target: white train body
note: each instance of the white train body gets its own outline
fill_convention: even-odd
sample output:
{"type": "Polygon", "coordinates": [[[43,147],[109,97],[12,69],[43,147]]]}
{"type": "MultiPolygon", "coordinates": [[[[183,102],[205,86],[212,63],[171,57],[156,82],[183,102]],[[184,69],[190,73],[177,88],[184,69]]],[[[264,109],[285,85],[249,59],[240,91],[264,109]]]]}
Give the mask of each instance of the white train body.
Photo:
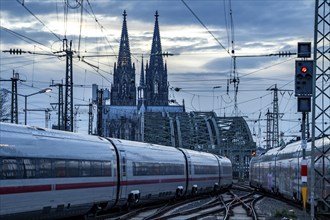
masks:
{"type": "Polygon", "coordinates": [[[175,197],[211,191],[216,189],[229,187],[232,183],[231,164],[228,159],[211,154],[151,144],[114,139],[108,139],[100,137],[17,125],[0,123],[0,219],[51,219],[82,215],[100,210],[106,210],[117,206],[132,205],[136,203],[149,203],[155,201],[165,200],[175,197]]]}
{"type": "MultiPolygon", "coordinates": [[[[284,149],[278,148],[272,149],[261,155],[253,158],[250,163],[250,185],[254,187],[258,188],[281,195],[287,198],[302,201],[301,189],[302,185],[301,171],[301,167],[303,155],[300,142],[296,142],[288,145],[284,149]]],[[[316,174],[316,183],[323,183],[314,185],[315,191],[315,198],[318,202],[323,199],[323,195],[329,195],[330,191],[330,183],[321,180],[316,174]]],[[[306,156],[308,170],[307,179],[307,188],[311,190],[311,143],[307,143],[306,156]]],[[[326,179],[330,179],[330,163],[327,159],[323,164],[320,160],[315,163],[315,168],[320,171],[325,170],[326,172],[326,179]]],[[[328,138],[316,140],[315,145],[320,150],[323,141],[326,149],[330,148],[330,142],[328,138]]],[[[328,150],[327,157],[330,158],[330,154],[328,150]]],[[[327,202],[330,203],[330,198],[327,198],[327,202]]],[[[325,207],[320,207],[318,208],[322,209],[325,207]]],[[[309,197],[307,202],[310,202],[309,197]]]]}

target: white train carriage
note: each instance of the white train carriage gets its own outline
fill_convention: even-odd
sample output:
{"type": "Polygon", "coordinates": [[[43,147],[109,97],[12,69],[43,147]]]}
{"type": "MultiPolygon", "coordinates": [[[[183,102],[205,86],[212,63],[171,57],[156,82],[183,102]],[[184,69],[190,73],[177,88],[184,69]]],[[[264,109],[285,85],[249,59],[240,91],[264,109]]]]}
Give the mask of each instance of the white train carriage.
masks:
{"type": "MultiPolygon", "coordinates": [[[[278,164],[276,168],[277,172],[276,179],[278,191],[281,195],[287,198],[302,201],[301,189],[302,185],[301,172],[301,168],[303,157],[303,150],[299,141],[291,144],[280,150],[277,156],[277,164],[278,164]]],[[[315,184],[314,188],[315,200],[321,200],[323,196],[321,195],[329,195],[330,191],[330,184],[326,181],[322,180],[319,175],[315,175],[315,182],[320,184],[315,184]]],[[[309,142],[306,149],[306,160],[308,169],[307,180],[307,186],[309,190],[311,187],[311,143],[309,142]]],[[[330,164],[329,160],[322,161],[318,160],[315,164],[315,168],[321,172],[326,171],[325,175],[328,180],[330,177],[330,164]]],[[[325,148],[323,150],[329,149],[330,142],[328,138],[323,139],[319,139],[315,141],[315,146],[320,149],[315,151],[322,151],[319,146],[325,145],[325,148]]],[[[327,201],[330,201],[330,198],[327,198],[327,201]]],[[[328,152],[328,158],[330,155],[328,152]]]]}
{"type": "Polygon", "coordinates": [[[10,124],[0,123],[0,219],[51,219],[77,216],[121,206],[165,200],[186,195],[207,192],[223,187],[230,186],[232,182],[231,165],[230,161],[226,158],[207,153],[158,145],[85,135],[67,132],[10,124]]]}
{"type": "MultiPolygon", "coordinates": [[[[288,145],[284,148],[278,148],[272,149],[261,155],[252,159],[250,163],[250,185],[254,187],[275,193],[287,198],[302,201],[301,189],[302,185],[301,174],[301,167],[303,155],[302,149],[300,141],[288,145]]],[[[320,160],[316,160],[314,168],[322,173],[325,171],[325,178],[322,179],[319,174],[315,176],[314,197],[318,208],[326,210],[330,208],[323,207],[319,204],[317,204],[317,201],[325,200],[330,204],[330,198],[325,195],[330,195],[330,184],[324,179],[330,179],[330,164],[329,160],[322,161],[320,160]]],[[[330,150],[330,142],[328,138],[323,138],[315,141],[316,151],[316,157],[320,151],[328,152],[326,157],[330,158],[329,148],[330,150]]],[[[308,170],[307,179],[307,186],[309,190],[311,187],[311,143],[309,142],[306,149],[306,158],[308,170]]],[[[307,202],[309,202],[309,198],[307,198],[307,202]]]]}
{"type": "MultiPolygon", "coordinates": [[[[301,146],[299,142],[295,142],[287,146],[279,151],[276,158],[276,192],[290,199],[295,198],[301,198],[301,169],[302,151],[301,146]]],[[[308,154],[306,159],[310,159],[310,154],[308,154]]],[[[310,167],[310,164],[307,165],[310,167]]]]}
{"type": "Polygon", "coordinates": [[[217,156],[217,157],[220,162],[220,187],[221,189],[231,187],[232,185],[233,180],[232,169],[232,164],[230,160],[228,158],[220,156],[217,156]]]}
{"type": "Polygon", "coordinates": [[[257,157],[252,158],[250,162],[250,185],[268,191],[275,191],[276,187],[276,157],[280,148],[274,148],[261,155],[257,157]]]}
{"type": "Polygon", "coordinates": [[[116,171],[115,152],[114,148],[105,139],[94,136],[81,135],[72,133],[39,129],[31,127],[0,123],[0,218],[5,219],[26,219],[30,216],[37,216],[40,218],[52,218],[74,216],[86,213],[92,209],[108,208],[112,206],[116,200],[117,180],[115,176],[116,171]]]}
{"type": "Polygon", "coordinates": [[[209,192],[213,190],[216,190],[220,188],[221,177],[220,162],[220,158],[213,154],[203,152],[199,152],[187,149],[181,149],[186,156],[188,163],[188,194],[196,194],[205,192],[209,192]]]}
{"type": "Polygon", "coordinates": [[[145,143],[114,139],[110,139],[111,141],[117,148],[120,160],[120,180],[119,205],[124,205],[128,202],[128,205],[133,205],[136,203],[141,203],[169,199],[184,194],[186,189],[187,170],[185,157],[183,153],[176,148],[145,143]]]}

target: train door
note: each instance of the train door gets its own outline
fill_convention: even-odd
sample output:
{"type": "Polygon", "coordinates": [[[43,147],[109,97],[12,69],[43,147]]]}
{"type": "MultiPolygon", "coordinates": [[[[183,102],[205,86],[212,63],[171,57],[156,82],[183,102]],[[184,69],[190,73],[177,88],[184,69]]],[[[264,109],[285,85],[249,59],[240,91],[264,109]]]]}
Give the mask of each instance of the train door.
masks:
{"type": "Polygon", "coordinates": [[[267,186],[268,190],[269,190],[271,191],[273,187],[273,180],[272,169],[272,165],[270,161],[268,164],[269,165],[268,168],[267,182],[267,186]]]}
{"type": "Polygon", "coordinates": [[[257,173],[258,177],[257,175],[258,184],[259,183],[263,182],[262,181],[262,165],[260,161],[256,163],[257,172],[256,171],[253,173],[257,173]]]}
{"type": "Polygon", "coordinates": [[[294,180],[294,175],[292,174],[294,174],[292,170],[292,159],[290,159],[289,162],[289,169],[288,176],[289,174],[288,183],[288,191],[289,193],[287,194],[294,196],[293,184],[294,180]]]}
{"type": "Polygon", "coordinates": [[[120,171],[121,189],[121,195],[120,197],[124,199],[127,198],[127,184],[128,186],[127,177],[127,163],[126,152],[122,150],[120,150],[120,162],[121,160],[120,169],[121,173],[120,171]]]}
{"type": "Polygon", "coordinates": [[[183,149],[180,149],[179,147],[179,149],[183,154],[185,158],[185,173],[186,175],[185,176],[186,178],[185,185],[186,183],[183,195],[187,194],[188,192],[190,182],[189,179],[191,176],[191,159],[189,153],[183,149]]]}

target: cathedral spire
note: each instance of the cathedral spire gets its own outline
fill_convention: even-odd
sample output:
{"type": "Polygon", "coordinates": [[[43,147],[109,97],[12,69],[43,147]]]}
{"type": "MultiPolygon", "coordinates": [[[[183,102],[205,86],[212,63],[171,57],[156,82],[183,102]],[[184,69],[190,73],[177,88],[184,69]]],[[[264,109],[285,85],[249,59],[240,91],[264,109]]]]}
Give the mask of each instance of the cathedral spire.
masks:
{"type": "Polygon", "coordinates": [[[146,66],[146,102],[147,106],[168,106],[168,92],[167,73],[167,69],[164,65],[163,61],[161,43],[160,34],[158,20],[159,15],[157,10],[155,16],[155,21],[153,37],[151,52],[149,65],[146,66]]]}
{"type": "Polygon", "coordinates": [[[155,16],[155,21],[153,37],[151,52],[150,63],[150,65],[161,65],[163,68],[163,61],[161,44],[160,33],[159,29],[158,18],[159,16],[158,11],[156,11],[155,16]]]}
{"type": "Polygon", "coordinates": [[[144,105],[145,88],[144,70],[143,56],[142,54],[141,68],[141,72],[140,81],[138,88],[138,108],[139,110],[141,106],[144,105]]]}
{"type": "Polygon", "coordinates": [[[139,85],[140,87],[144,87],[145,86],[144,71],[143,56],[142,54],[141,70],[140,83],[139,85]]]}
{"type": "Polygon", "coordinates": [[[127,18],[126,10],[124,10],[123,15],[123,21],[122,32],[121,36],[119,53],[118,62],[118,66],[131,66],[131,62],[130,51],[128,34],[127,27],[126,16],[127,18]]]}
{"type": "Polygon", "coordinates": [[[117,64],[114,65],[114,75],[113,84],[111,88],[111,105],[124,106],[136,106],[136,97],[135,74],[135,67],[134,62],[132,66],[128,35],[126,19],[127,15],[125,10],[123,13],[123,23],[120,44],[118,60],[117,64]]]}

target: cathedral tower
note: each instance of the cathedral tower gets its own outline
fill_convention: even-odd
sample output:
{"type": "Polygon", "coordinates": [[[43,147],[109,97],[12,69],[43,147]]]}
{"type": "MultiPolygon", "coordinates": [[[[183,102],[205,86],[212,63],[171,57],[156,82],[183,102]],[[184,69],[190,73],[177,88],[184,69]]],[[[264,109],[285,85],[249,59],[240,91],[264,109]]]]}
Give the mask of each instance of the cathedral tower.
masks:
{"type": "Polygon", "coordinates": [[[145,101],[147,106],[168,106],[168,92],[167,73],[167,69],[166,62],[164,66],[161,45],[160,35],[158,21],[159,14],[156,10],[155,18],[155,22],[153,38],[151,52],[149,66],[147,62],[146,69],[146,82],[145,101]]]}
{"type": "Polygon", "coordinates": [[[143,56],[142,57],[141,68],[141,72],[140,83],[138,87],[138,108],[139,110],[143,103],[144,105],[145,103],[144,104],[145,97],[144,97],[145,95],[145,84],[144,71],[143,56]]]}
{"type": "Polygon", "coordinates": [[[126,17],[127,15],[125,10],[123,16],[123,22],[122,31],[119,50],[118,63],[114,65],[114,75],[113,84],[111,87],[111,105],[116,106],[136,106],[136,97],[135,74],[135,67],[134,62],[132,65],[129,43],[128,33],[127,28],[126,17]]]}

